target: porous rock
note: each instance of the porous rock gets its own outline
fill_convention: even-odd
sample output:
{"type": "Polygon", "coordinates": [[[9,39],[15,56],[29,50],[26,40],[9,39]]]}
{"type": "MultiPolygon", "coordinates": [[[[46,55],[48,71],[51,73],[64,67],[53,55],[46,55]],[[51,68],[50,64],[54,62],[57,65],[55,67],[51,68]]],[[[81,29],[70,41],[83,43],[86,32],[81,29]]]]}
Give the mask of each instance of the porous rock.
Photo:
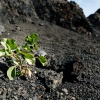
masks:
{"type": "Polygon", "coordinates": [[[63,77],[62,73],[58,73],[54,71],[50,70],[43,70],[45,71],[38,72],[38,77],[41,81],[42,79],[42,81],[45,86],[47,90],[48,91],[52,89],[54,89],[59,86],[62,82],[63,77]]]}

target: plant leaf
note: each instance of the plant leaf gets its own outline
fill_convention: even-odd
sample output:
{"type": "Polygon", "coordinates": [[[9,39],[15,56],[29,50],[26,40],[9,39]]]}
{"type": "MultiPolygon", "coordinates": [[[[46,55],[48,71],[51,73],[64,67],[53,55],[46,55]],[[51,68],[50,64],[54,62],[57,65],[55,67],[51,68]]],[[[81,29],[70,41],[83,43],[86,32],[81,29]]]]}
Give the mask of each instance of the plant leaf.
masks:
{"type": "Polygon", "coordinates": [[[25,61],[30,65],[34,64],[35,62],[35,57],[32,55],[34,54],[22,52],[21,53],[24,57],[25,61]]]}
{"type": "Polygon", "coordinates": [[[29,45],[25,45],[23,46],[22,47],[22,51],[27,52],[31,52],[31,49],[29,45]]]}
{"type": "Polygon", "coordinates": [[[36,41],[37,43],[38,37],[38,35],[33,33],[33,35],[32,33],[30,37],[33,39],[34,44],[36,41]]]}
{"type": "Polygon", "coordinates": [[[0,57],[5,56],[5,50],[3,49],[1,50],[0,51],[0,57]]]}
{"type": "Polygon", "coordinates": [[[34,64],[35,62],[35,57],[31,54],[26,54],[25,57],[26,62],[30,65],[34,64]]]}
{"type": "Polygon", "coordinates": [[[34,34],[30,34],[32,35],[26,37],[25,40],[26,43],[30,45],[32,45],[37,42],[38,38],[38,35],[33,33],[34,34]]]}
{"type": "Polygon", "coordinates": [[[16,68],[17,67],[13,66],[9,68],[7,72],[7,75],[10,80],[13,80],[16,76],[16,68]]]}
{"type": "Polygon", "coordinates": [[[36,43],[34,43],[34,49],[37,50],[38,50],[38,44],[36,43]]]}
{"type": "Polygon", "coordinates": [[[11,49],[9,45],[7,43],[6,45],[5,52],[7,56],[10,56],[11,54],[11,49]]]}
{"type": "Polygon", "coordinates": [[[47,59],[44,57],[43,56],[39,56],[38,58],[42,65],[45,66],[47,65],[47,59]]]}
{"type": "Polygon", "coordinates": [[[13,62],[15,65],[19,65],[19,63],[15,60],[13,58],[13,62]]]}
{"type": "Polygon", "coordinates": [[[14,39],[7,39],[6,43],[10,48],[12,51],[16,51],[18,48],[17,44],[16,44],[14,39]]]}

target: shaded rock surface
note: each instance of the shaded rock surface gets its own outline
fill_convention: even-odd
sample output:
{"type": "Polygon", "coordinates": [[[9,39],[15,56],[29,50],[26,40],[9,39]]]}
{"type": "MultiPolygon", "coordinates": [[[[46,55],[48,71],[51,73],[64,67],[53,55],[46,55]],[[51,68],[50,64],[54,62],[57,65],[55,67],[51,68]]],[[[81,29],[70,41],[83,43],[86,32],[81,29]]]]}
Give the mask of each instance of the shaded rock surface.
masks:
{"type": "Polygon", "coordinates": [[[54,71],[50,70],[45,70],[43,71],[39,71],[37,74],[37,75],[39,78],[43,83],[46,88],[46,91],[49,92],[52,90],[50,89],[55,89],[56,88],[63,83],[62,82],[63,77],[62,73],[58,73],[54,71]]]}
{"type": "Polygon", "coordinates": [[[0,10],[0,15],[2,23],[9,23],[13,24],[19,22],[19,21],[24,22],[33,22],[31,21],[35,18],[37,18],[37,16],[34,9],[34,4],[33,6],[32,0],[15,0],[17,1],[13,0],[1,0],[0,3],[0,7],[1,5],[0,10]]]}
{"type": "Polygon", "coordinates": [[[1,0],[0,9],[1,15],[0,13],[1,19],[1,21],[4,22],[13,24],[19,22],[17,21],[25,22],[29,22],[34,23],[34,20],[37,20],[38,17],[42,19],[43,20],[45,20],[60,26],[65,28],[73,30],[81,33],[92,32],[92,30],[91,26],[89,22],[85,16],[82,9],[74,2],[73,1],[69,2],[65,0],[34,0],[3,0],[3,1],[1,0]],[[81,27],[81,31],[80,29],[81,27]]]}
{"type": "Polygon", "coordinates": [[[95,13],[88,16],[89,21],[90,21],[93,27],[93,29],[92,27],[94,34],[95,32],[95,35],[99,41],[100,37],[100,9],[98,9],[95,13]]]}
{"type": "Polygon", "coordinates": [[[88,16],[88,18],[93,25],[93,26],[98,28],[99,31],[100,29],[100,9],[98,9],[95,13],[88,16]]]}
{"type": "Polygon", "coordinates": [[[60,26],[65,28],[75,30],[75,31],[79,30],[80,27],[84,28],[79,32],[83,33],[87,33],[85,32],[89,31],[91,32],[92,31],[91,24],[90,26],[89,22],[85,16],[82,9],[73,1],[69,2],[65,0],[36,0],[38,1],[33,1],[33,2],[36,12],[41,19],[45,20],[60,26]]]}

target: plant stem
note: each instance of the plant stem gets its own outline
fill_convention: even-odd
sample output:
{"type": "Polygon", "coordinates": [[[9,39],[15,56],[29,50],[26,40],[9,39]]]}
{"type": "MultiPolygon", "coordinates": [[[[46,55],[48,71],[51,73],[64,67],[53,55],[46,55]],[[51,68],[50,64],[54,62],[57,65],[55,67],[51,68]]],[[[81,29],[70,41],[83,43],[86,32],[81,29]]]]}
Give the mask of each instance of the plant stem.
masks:
{"type": "Polygon", "coordinates": [[[20,68],[20,72],[22,70],[23,66],[20,58],[13,52],[12,53],[12,57],[13,57],[18,61],[20,66],[19,65],[20,68]]]}

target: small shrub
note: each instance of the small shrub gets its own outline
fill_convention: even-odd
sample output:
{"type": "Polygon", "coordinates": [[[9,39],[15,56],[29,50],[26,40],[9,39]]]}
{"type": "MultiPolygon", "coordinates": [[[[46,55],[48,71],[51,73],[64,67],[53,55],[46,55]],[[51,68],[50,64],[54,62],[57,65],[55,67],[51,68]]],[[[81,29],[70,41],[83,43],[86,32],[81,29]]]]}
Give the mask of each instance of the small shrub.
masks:
{"type": "Polygon", "coordinates": [[[4,38],[1,40],[1,44],[3,47],[4,48],[0,49],[0,57],[5,57],[6,60],[9,64],[10,62],[11,67],[9,67],[9,69],[7,71],[7,75],[10,80],[13,80],[15,77],[23,75],[27,75],[31,77],[32,71],[31,73],[31,69],[30,67],[35,64],[36,59],[38,59],[43,66],[45,66],[47,63],[47,61],[45,57],[43,56],[35,56],[35,54],[38,49],[38,45],[37,43],[38,39],[38,35],[33,33],[34,34],[30,34],[32,35],[26,37],[25,40],[24,44],[22,46],[18,46],[15,41],[14,39],[10,39],[4,38]]]}

